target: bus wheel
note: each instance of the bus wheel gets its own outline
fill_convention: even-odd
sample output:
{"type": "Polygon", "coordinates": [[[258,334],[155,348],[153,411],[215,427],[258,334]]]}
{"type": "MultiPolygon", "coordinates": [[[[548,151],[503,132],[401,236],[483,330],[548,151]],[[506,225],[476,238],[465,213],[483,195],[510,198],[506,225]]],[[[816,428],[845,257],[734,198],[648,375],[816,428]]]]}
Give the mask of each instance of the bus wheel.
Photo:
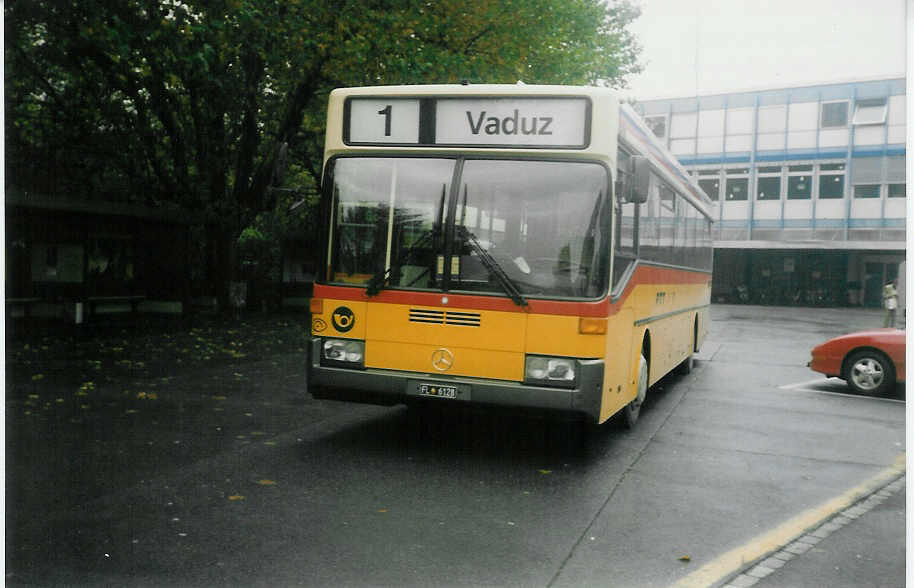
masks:
{"type": "Polygon", "coordinates": [[[696,323],[693,329],[693,336],[691,339],[690,351],[688,357],[684,360],[675,368],[675,372],[680,375],[687,375],[691,373],[694,365],[694,352],[696,348],[697,334],[697,318],[696,323]]]}
{"type": "MultiPolygon", "coordinates": [[[[675,368],[675,372],[679,375],[686,375],[690,374],[693,369],[694,363],[694,351],[690,351],[689,356],[685,359],[675,368]]],[[[692,345],[692,350],[694,350],[694,341],[692,345]]]]}
{"type": "Polygon", "coordinates": [[[647,394],[648,388],[648,363],[643,354],[639,358],[639,367],[637,387],[637,395],[623,410],[624,424],[629,429],[633,428],[639,417],[641,408],[647,394]]]}
{"type": "Polygon", "coordinates": [[[692,371],[694,363],[694,354],[690,353],[688,357],[679,364],[676,368],[676,373],[680,375],[688,375],[692,371]]]}

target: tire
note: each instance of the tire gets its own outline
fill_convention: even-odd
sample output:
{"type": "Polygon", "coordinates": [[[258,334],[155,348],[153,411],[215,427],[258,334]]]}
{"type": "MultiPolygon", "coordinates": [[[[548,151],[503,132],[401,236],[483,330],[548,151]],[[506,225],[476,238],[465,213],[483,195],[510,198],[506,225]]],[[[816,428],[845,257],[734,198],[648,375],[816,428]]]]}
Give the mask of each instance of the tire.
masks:
{"type": "Polygon", "coordinates": [[[696,349],[697,333],[697,318],[696,323],[693,328],[692,335],[692,339],[690,348],[690,352],[687,358],[682,361],[675,369],[675,373],[679,375],[687,375],[692,372],[694,365],[694,353],[696,349]]]}
{"type": "Polygon", "coordinates": [[[639,366],[637,386],[637,395],[630,403],[623,408],[623,423],[627,429],[632,429],[638,420],[640,415],[640,411],[647,394],[648,388],[648,363],[643,354],[639,355],[639,366]]]}
{"type": "Polygon", "coordinates": [[[688,357],[679,364],[675,369],[676,374],[681,375],[686,375],[690,374],[693,368],[694,364],[694,353],[690,353],[688,357]]]}
{"type": "Polygon", "coordinates": [[[855,393],[867,395],[884,395],[894,390],[896,383],[896,376],[895,367],[886,355],[876,350],[862,350],[850,354],[846,360],[843,378],[855,393]]]}

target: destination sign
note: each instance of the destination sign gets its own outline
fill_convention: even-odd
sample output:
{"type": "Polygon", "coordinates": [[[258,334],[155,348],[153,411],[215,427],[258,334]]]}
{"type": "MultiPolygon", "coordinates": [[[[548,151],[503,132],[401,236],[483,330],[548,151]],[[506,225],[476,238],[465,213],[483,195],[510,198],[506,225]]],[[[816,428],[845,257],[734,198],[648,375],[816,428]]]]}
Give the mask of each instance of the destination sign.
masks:
{"type": "Polygon", "coordinates": [[[587,116],[587,101],[582,98],[494,98],[490,99],[442,99],[437,102],[436,123],[436,143],[440,145],[492,145],[515,146],[531,145],[546,147],[582,147],[586,145],[587,116]]]}
{"type": "Polygon", "coordinates": [[[415,144],[419,143],[420,101],[415,99],[372,98],[368,99],[359,98],[350,101],[349,122],[349,143],[374,143],[415,144]]]}
{"type": "Polygon", "coordinates": [[[514,147],[581,149],[589,145],[589,101],[582,97],[473,97],[417,98],[353,97],[348,100],[344,124],[344,140],[347,144],[388,145],[514,147]]]}

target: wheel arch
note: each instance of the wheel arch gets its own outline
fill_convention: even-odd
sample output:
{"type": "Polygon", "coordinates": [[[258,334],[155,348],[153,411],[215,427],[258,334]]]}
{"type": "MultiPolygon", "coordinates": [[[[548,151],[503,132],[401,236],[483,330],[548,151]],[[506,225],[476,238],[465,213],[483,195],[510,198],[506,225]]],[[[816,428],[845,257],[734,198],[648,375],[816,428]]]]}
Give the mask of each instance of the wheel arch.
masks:
{"type": "Polygon", "coordinates": [[[848,371],[850,367],[850,358],[860,352],[865,351],[877,354],[885,359],[891,367],[893,371],[897,374],[897,367],[888,354],[878,348],[871,346],[863,345],[851,349],[847,351],[842,359],[840,377],[845,380],[848,376],[848,371]]]}
{"type": "Polygon", "coordinates": [[[699,350],[698,336],[699,330],[699,314],[696,312],[694,316],[693,327],[692,352],[698,352],[699,350]]]}
{"type": "Polygon", "coordinates": [[[641,353],[645,358],[648,364],[648,368],[650,369],[651,361],[651,339],[650,330],[646,329],[643,334],[642,339],[641,349],[641,353]]]}

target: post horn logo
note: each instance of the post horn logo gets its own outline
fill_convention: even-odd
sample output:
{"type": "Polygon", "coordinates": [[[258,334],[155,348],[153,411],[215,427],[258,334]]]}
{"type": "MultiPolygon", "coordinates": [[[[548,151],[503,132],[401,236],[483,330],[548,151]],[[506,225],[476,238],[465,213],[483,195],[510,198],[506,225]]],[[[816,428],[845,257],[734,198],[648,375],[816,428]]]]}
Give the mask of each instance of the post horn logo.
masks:
{"type": "Polygon", "coordinates": [[[312,330],[317,333],[323,332],[328,327],[325,321],[319,318],[314,318],[312,321],[312,330]]]}
{"type": "Polygon", "coordinates": [[[451,368],[454,362],[454,355],[447,349],[441,348],[432,353],[431,360],[432,365],[436,370],[444,372],[451,368]]]}
{"type": "Polygon", "coordinates": [[[355,319],[353,312],[348,307],[342,306],[337,308],[332,312],[331,321],[334,328],[339,332],[348,332],[354,327],[355,319]]]}

